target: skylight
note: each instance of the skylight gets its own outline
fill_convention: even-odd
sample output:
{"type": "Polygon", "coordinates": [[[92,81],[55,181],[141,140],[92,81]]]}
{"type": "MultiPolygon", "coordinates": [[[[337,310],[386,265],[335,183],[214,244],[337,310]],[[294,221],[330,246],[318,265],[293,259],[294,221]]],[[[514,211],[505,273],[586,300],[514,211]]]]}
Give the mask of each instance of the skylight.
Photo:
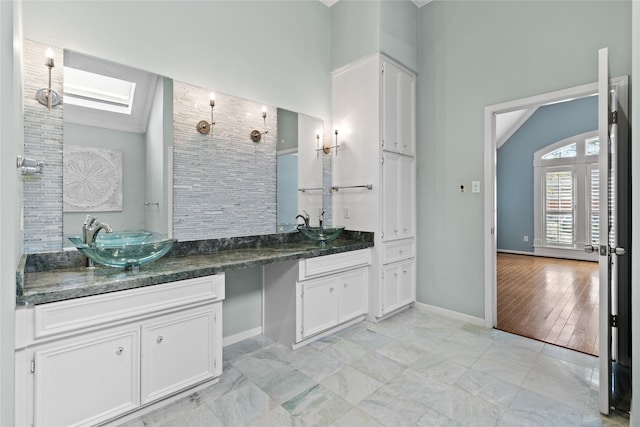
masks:
{"type": "Polygon", "coordinates": [[[64,67],[64,103],[89,108],[125,114],[131,114],[132,107],[136,84],[135,83],[77,69],[68,67],[64,67]]]}

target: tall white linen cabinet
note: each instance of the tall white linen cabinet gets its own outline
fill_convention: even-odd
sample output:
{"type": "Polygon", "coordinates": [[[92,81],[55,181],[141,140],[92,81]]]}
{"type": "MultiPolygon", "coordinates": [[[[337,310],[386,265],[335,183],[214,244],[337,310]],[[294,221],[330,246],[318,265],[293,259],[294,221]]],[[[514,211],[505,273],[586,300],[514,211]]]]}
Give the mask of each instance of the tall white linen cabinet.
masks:
{"type": "Polygon", "coordinates": [[[375,322],[415,302],[416,286],[415,270],[416,226],[416,163],[415,159],[416,121],[416,78],[414,73],[396,62],[381,54],[375,54],[336,70],[332,75],[333,124],[332,145],[338,145],[329,153],[333,158],[333,187],[334,223],[343,225],[348,229],[374,232],[375,245],[373,249],[370,279],[368,320],[375,322]]]}

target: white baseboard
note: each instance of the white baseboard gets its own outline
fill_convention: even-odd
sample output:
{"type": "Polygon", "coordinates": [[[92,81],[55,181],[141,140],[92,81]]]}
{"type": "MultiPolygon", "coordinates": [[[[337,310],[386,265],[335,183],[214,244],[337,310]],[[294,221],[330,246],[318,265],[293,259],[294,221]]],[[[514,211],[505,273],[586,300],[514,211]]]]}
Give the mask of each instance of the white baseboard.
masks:
{"type": "Polygon", "coordinates": [[[263,332],[262,326],[261,326],[248,330],[232,335],[223,338],[223,347],[231,345],[249,338],[262,334],[263,332]]]}
{"type": "Polygon", "coordinates": [[[528,255],[533,256],[535,255],[534,252],[520,251],[514,250],[510,250],[498,249],[497,252],[500,253],[516,254],[521,255],[528,255]]]}
{"type": "Polygon", "coordinates": [[[433,313],[438,314],[454,319],[481,326],[485,326],[485,322],[483,318],[481,318],[450,310],[418,302],[414,302],[415,306],[417,307],[433,313]]]}

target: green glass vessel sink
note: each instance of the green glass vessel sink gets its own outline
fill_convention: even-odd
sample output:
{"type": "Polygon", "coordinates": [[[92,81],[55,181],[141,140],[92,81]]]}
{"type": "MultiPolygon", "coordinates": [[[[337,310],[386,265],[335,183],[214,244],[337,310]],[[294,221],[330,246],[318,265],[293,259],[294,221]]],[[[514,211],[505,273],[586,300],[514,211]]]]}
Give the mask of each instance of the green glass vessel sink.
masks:
{"type": "Polygon", "coordinates": [[[307,238],[314,241],[322,243],[330,242],[340,236],[340,235],[344,230],[344,226],[324,227],[318,227],[308,226],[304,224],[297,225],[297,230],[307,238]]]}
{"type": "Polygon", "coordinates": [[[129,269],[153,262],[165,255],[173,246],[177,240],[169,239],[164,236],[144,230],[133,230],[108,233],[101,232],[96,239],[95,246],[86,245],[79,236],[69,237],[69,239],[82,254],[97,263],[108,266],[129,269]]]}

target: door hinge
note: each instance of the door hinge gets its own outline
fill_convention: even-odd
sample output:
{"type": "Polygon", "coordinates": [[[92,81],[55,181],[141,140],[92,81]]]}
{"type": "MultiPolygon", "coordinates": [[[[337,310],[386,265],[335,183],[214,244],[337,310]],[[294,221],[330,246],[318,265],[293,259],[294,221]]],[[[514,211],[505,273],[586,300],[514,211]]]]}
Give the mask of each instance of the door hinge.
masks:
{"type": "Polygon", "coordinates": [[[609,112],[609,124],[617,124],[618,122],[618,116],[617,111],[611,111],[613,112],[609,112]]]}
{"type": "Polygon", "coordinates": [[[381,66],[381,73],[384,73],[385,69],[384,68],[384,63],[382,63],[381,66]]]}
{"type": "Polygon", "coordinates": [[[35,360],[32,360],[30,363],[30,373],[35,373],[35,360]]]}
{"type": "Polygon", "coordinates": [[[618,315],[611,315],[611,327],[618,327],[619,319],[618,320],[618,315]]]}

